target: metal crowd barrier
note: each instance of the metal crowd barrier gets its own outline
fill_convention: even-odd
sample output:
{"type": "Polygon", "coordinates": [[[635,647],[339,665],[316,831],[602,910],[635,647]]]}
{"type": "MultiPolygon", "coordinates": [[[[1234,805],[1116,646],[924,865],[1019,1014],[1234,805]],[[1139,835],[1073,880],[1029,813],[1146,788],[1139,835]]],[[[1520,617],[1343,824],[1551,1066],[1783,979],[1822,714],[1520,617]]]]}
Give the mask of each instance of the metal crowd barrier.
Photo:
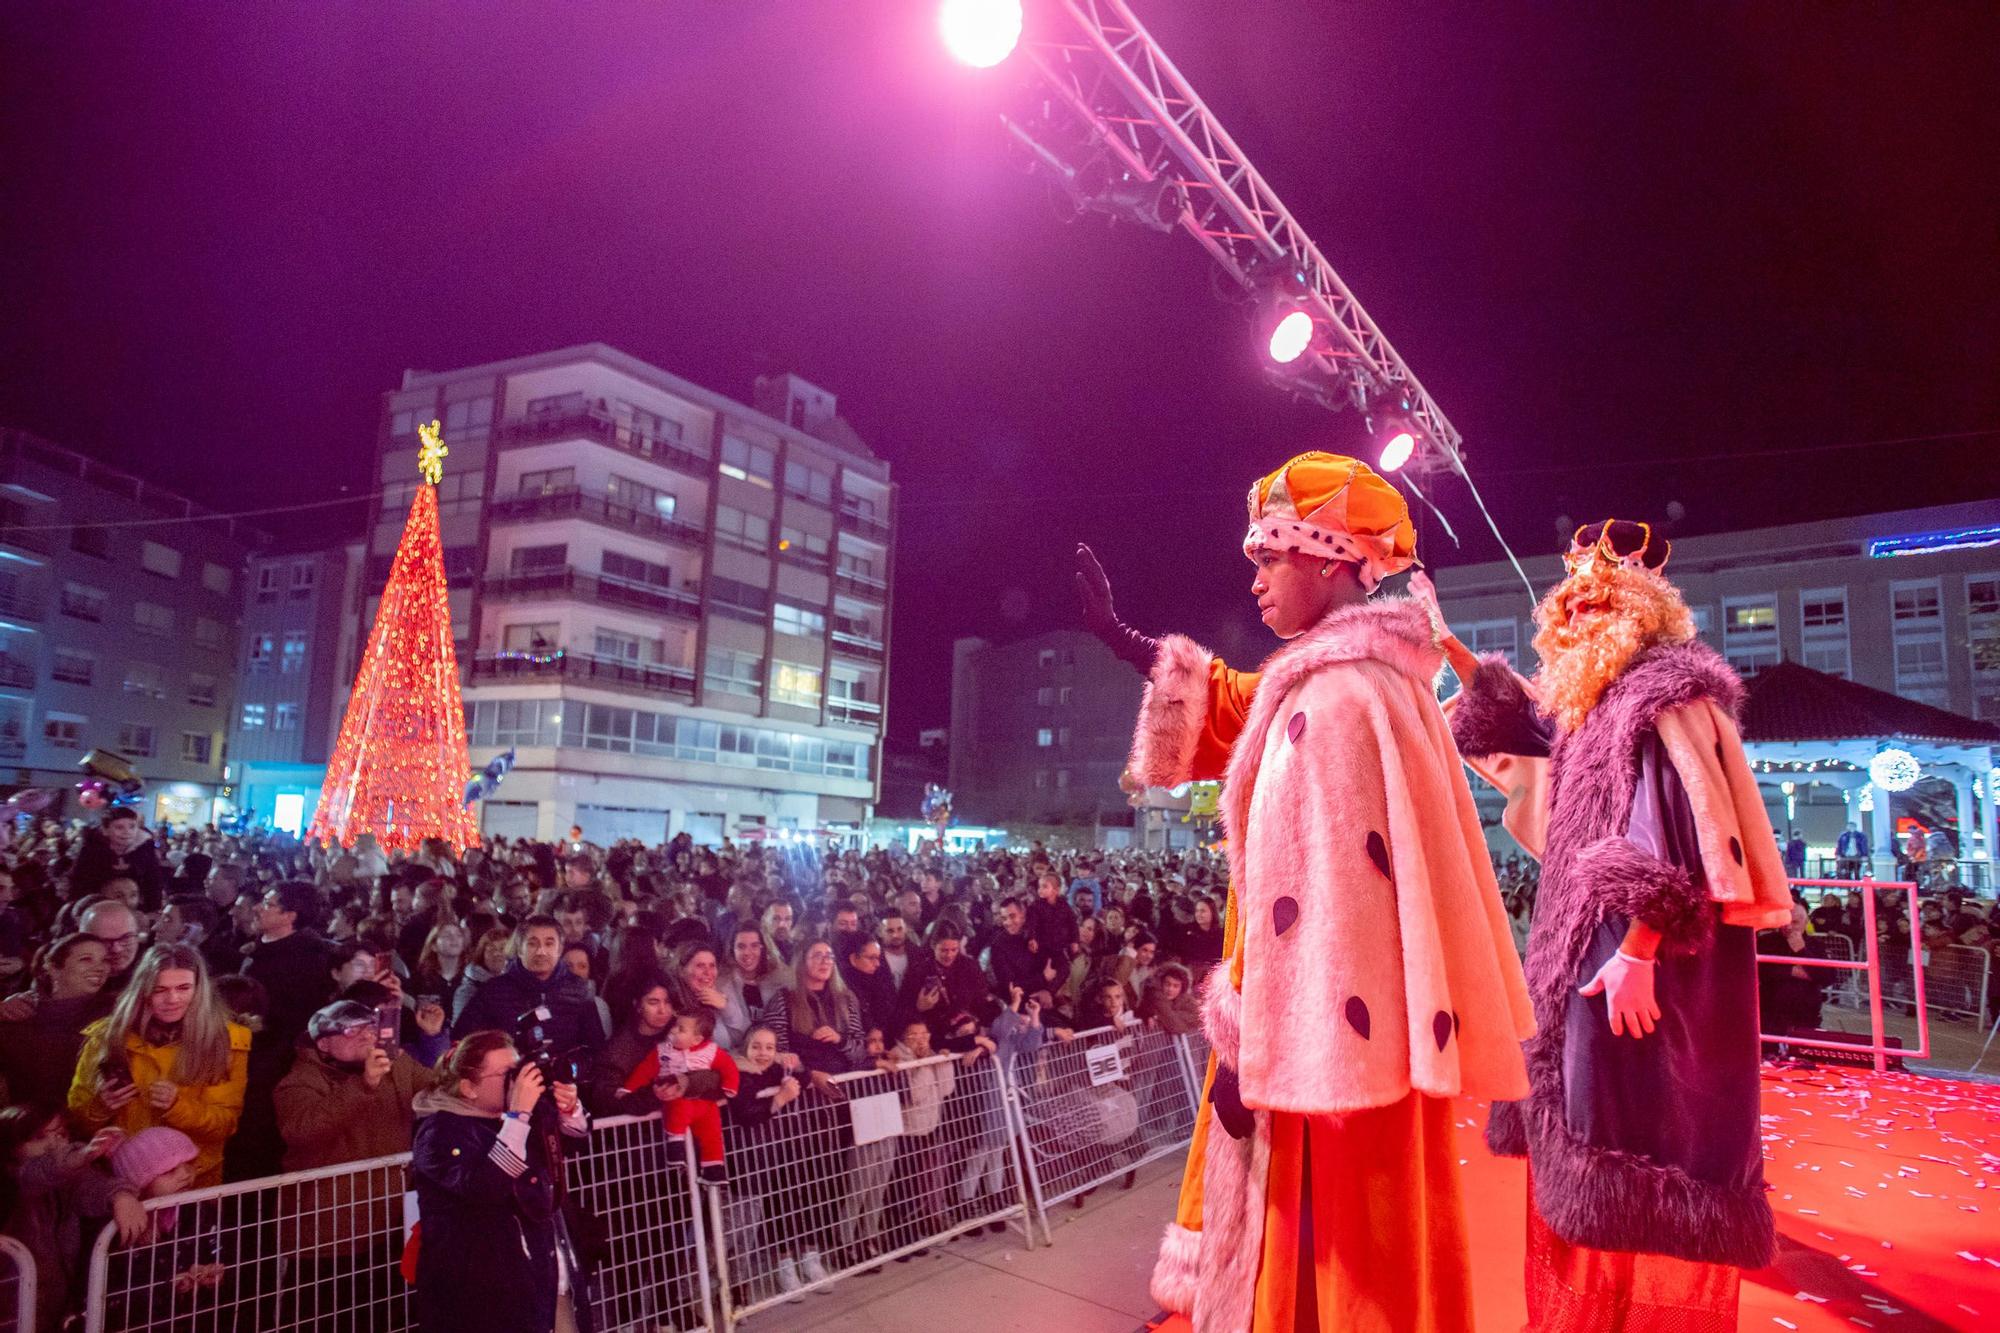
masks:
{"type": "Polygon", "coordinates": [[[1985,949],[1960,944],[1928,948],[1925,966],[1928,977],[1928,1001],[1930,1009],[1952,1016],[1971,1019],[1983,1029],[1987,1022],[1991,956],[1985,949]]]}
{"type": "Polygon", "coordinates": [[[12,1237],[0,1236],[0,1333],[36,1333],[37,1275],[33,1257],[23,1244],[12,1237]]]}
{"type": "Polygon", "coordinates": [[[1930,1045],[1925,970],[1914,942],[1905,965],[1914,988],[1913,1001],[1918,1027],[1917,1048],[1888,1047],[1882,1013],[1884,983],[1898,981],[1892,965],[1904,961],[1899,954],[1886,960],[1880,953],[1876,891],[1902,891],[1908,894],[1908,915],[1913,924],[1921,921],[1916,883],[1814,879],[1792,879],[1792,888],[1812,887],[1859,891],[1862,900],[1865,961],[1786,955],[1756,955],[1757,962],[1865,973],[1870,981],[1866,993],[1870,1015],[1870,1041],[1867,1045],[1782,1034],[1759,1033],[1762,1041],[1872,1055],[1875,1072],[1885,1072],[1890,1055],[1916,1059],[1929,1059],[1930,1045]]]}
{"type": "Polygon", "coordinates": [[[890,1260],[910,1255],[983,1226],[1019,1219],[1031,1245],[1020,1166],[1011,1138],[1007,1083],[994,1056],[980,1051],[975,1058],[944,1054],[904,1065],[893,1072],[868,1071],[833,1077],[834,1096],[810,1090],[759,1127],[728,1124],[724,1134],[729,1187],[707,1191],[712,1232],[721,1239],[716,1284],[725,1326],[890,1260]]]}
{"type": "MultiPolygon", "coordinates": [[[[1205,1040],[1139,1028],[1100,1028],[1018,1057],[1010,1075],[991,1054],[937,1056],[890,1071],[838,1075],[832,1095],[810,1090],[761,1126],[725,1125],[726,1187],[700,1184],[692,1145],[665,1137],[658,1116],[597,1118],[587,1145],[571,1145],[565,1179],[579,1212],[573,1239],[595,1276],[593,1312],[599,1330],[733,1330],[741,1320],[881,1264],[996,1223],[1018,1224],[1025,1244],[1034,1245],[1034,1218],[1048,1234],[1048,1210],[1187,1145],[1209,1056],[1205,1040]]],[[[155,1226],[134,1246],[116,1246],[110,1225],[96,1239],[89,1266],[85,1329],[219,1333],[400,1333],[417,1328],[414,1292],[398,1271],[411,1207],[408,1153],[183,1193],[145,1204],[155,1226]]],[[[22,1333],[34,1329],[34,1269],[25,1249],[0,1239],[0,1301],[22,1333]]]]}
{"type": "Polygon", "coordinates": [[[1182,1149],[1191,1139],[1199,1084],[1190,1080],[1187,1051],[1179,1038],[1142,1027],[1104,1028],[1078,1032],[1070,1041],[1050,1044],[1016,1061],[1012,1077],[1017,1131],[1026,1150],[1027,1179],[1046,1233],[1048,1208],[1132,1173],[1138,1166],[1182,1149]]]}

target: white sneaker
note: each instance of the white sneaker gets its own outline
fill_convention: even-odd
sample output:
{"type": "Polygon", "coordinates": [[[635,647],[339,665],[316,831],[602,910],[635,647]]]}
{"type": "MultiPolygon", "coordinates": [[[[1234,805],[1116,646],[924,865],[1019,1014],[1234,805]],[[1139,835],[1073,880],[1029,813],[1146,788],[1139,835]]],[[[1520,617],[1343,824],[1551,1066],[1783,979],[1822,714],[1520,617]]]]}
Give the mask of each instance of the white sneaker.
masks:
{"type": "Polygon", "coordinates": [[[799,1292],[802,1285],[797,1267],[791,1258],[785,1257],[779,1260],[777,1267],[777,1281],[781,1291],[792,1296],[792,1303],[799,1303],[803,1298],[795,1294],[799,1292]]]}
{"type": "Polygon", "coordinates": [[[828,1279],[828,1275],[822,1263],[818,1252],[807,1252],[800,1261],[799,1269],[808,1282],[823,1282],[828,1279]]]}

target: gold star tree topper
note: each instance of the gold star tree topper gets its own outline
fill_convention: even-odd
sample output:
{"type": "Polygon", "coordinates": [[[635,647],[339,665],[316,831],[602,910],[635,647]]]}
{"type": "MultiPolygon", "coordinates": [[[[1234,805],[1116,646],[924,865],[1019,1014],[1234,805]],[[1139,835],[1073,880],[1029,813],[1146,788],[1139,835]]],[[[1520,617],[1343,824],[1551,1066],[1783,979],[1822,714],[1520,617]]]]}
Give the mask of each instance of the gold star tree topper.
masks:
{"type": "Polygon", "coordinates": [[[419,425],[418,432],[421,442],[418,463],[420,473],[427,482],[434,485],[440,483],[443,466],[443,460],[448,451],[441,438],[441,424],[434,420],[427,425],[419,425]]]}

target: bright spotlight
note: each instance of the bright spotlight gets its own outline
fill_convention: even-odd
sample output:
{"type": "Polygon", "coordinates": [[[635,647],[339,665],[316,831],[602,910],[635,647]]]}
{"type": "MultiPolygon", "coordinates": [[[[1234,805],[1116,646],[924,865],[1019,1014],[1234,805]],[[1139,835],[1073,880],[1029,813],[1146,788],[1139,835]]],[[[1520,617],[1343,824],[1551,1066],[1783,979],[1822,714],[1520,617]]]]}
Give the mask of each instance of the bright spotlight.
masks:
{"type": "Polygon", "coordinates": [[[1017,46],[1023,30],[1023,7],[1019,0],[944,0],[939,9],[939,28],[942,39],[952,56],[962,63],[977,68],[990,68],[1005,60],[1017,46]]]}
{"type": "Polygon", "coordinates": [[[1294,309],[1282,317],[1273,328],[1268,344],[1268,354],[1274,362],[1283,365],[1292,363],[1305,353],[1313,339],[1314,327],[1311,315],[1304,310],[1294,309]]]}
{"type": "Polygon", "coordinates": [[[1407,430],[1401,430],[1391,436],[1384,445],[1378,459],[1379,470],[1386,473],[1397,471],[1407,463],[1414,453],[1417,441],[1415,436],[1407,430]]]}

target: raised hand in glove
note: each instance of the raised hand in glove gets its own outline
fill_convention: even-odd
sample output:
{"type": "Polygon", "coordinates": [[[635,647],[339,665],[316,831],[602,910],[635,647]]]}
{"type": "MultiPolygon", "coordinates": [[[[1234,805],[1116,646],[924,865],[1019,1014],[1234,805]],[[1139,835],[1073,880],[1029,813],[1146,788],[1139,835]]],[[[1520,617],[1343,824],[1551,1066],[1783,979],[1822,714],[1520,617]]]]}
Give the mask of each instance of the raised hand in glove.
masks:
{"type": "Polygon", "coordinates": [[[1151,672],[1159,650],[1158,641],[1141,634],[1118,619],[1114,608],[1112,591],[1101,565],[1089,547],[1081,544],[1077,547],[1075,581],[1081,603],[1085,627],[1118,657],[1132,665],[1144,675],[1151,672]]]}
{"type": "Polygon", "coordinates": [[[1611,1033],[1640,1039],[1653,1032],[1662,1014],[1655,997],[1656,962],[1631,956],[1620,950],[1615,952],[1579,991],[1582,996],[1605,995],[1611,1033]]]}

